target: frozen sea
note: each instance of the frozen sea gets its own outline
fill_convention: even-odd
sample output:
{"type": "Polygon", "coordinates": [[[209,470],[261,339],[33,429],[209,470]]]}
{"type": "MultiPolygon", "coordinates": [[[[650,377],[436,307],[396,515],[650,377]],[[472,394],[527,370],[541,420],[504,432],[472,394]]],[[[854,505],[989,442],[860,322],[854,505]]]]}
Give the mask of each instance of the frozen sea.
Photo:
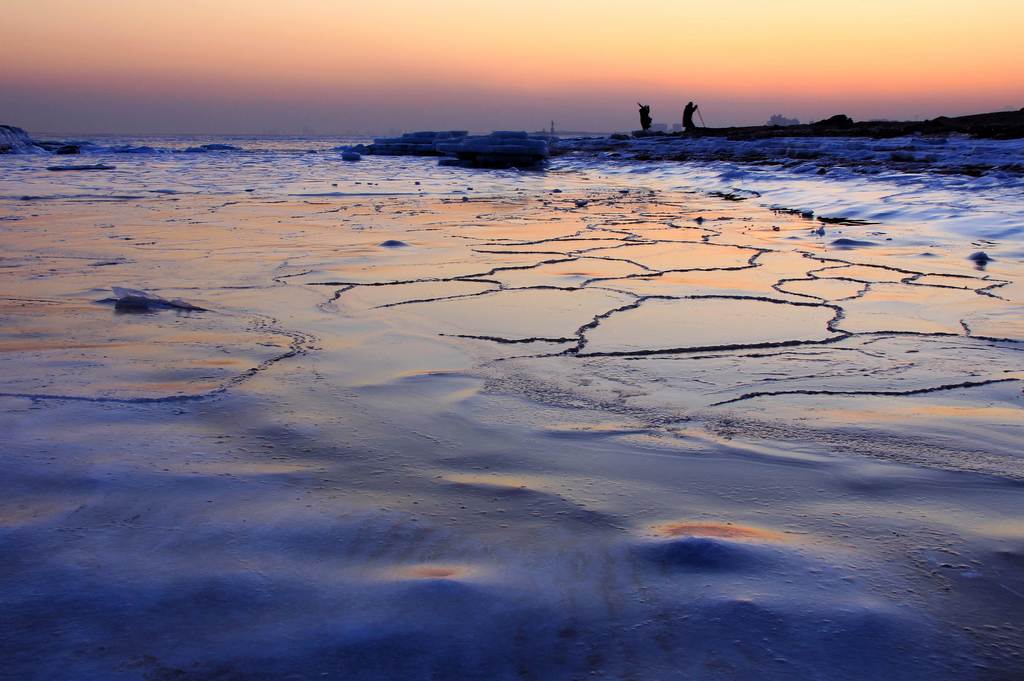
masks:
{"type": "Polygon", "coordinates": [[[1004,157],[1004,168],[975,175],[908,166],[889,149],[851,141],[848,163],[837,140],[812,159],[642,161],[577,144],[540,171],[482,171],[438,166],[435,158],[371,157],[344,163],[338,147],[363,140],[336,138],[89,138],[81,156],[0,155],[0,663],[4,679],[403,679],[1013,680],[1024,666],[1024,193],[1018,143],[946,142],[950,155],[1004,157]],[[117,306],[114,287],[144,291],[149,303],[117,306]],[[48,167],[102,163],[114,169],[56,172],[48,167]],[[238,149],[189,151],[208,143],[238,149]]]}

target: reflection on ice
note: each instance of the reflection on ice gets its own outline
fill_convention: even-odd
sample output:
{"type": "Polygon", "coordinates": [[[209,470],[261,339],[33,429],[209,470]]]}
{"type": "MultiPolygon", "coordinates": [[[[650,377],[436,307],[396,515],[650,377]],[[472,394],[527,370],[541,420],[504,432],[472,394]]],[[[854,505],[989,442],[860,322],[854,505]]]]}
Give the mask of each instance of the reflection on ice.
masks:
{"type": "Polygon", "coordinates": [[[458,300],[443,300],[412,306],[410,314],[429,317],[437,330],[443,334],[494,339],[499,342],[527,342],[537,340],[557,342],[573,342],[578,329],[592,320],[594,316],[628,302],[628,297],[613,292],[593,289],[565,290],[536,288],[501,291],[491,294],[458,300]]]}
{"type": "Polygon", "coordinates": [[[656,534],[668,537],[715,537],[727,539],[762,541],[782,541],[786,536],[776,531],[729,523],[715,522],[683,521],[676,521],[657,525],[653,529],[656,534]]]}
{"type": "Polygon", "coordinates": [[[730,170],[729,164],[643,165],[556,158],[546,174],[466,171],[394,156],[344,164],[338,152],[308,154],[238,140],[241,152],[119,154],[115,173],[51,173],[27,156],[0,175],[4,251],[0,258],[0,425],[5,447],[0,487],[0,530],[8,554],[1,593],[8,625],[0,649],[7,671],[22,678],[667,679],[981,679],[1013,676],[1024,648],[1016,594],[1024,593],[1020,436],[1024,286],[1015,249],[1021,207],[981,179],[862,178],[837,171],[814,177],[771,167],[730,170]],[[119,281],[137,287],[154,314],[120,315],[97,302],[119,281]],[[769,204],[882,223],[820,223],[769,204]],[[965,256],[980,248],[993,256],[982,273],[965,256]],[[157,301],[188,300],[207,312],[166,309],[157,301]],[[842,240],[876,243],[842,250],[842,240]]]}
{"type": "Polygon", "coordinates": [[[713,297],[704,298],[672,300],[645,300],[642,305],[610,315],[585,334],[584,354],[598,354],[660,352],[677,349],[767,346],[819,341],[837,337],[827,326],[836,315],[836,309],[815,304],[713,297]]]}
{"type": "Polygon", "coordinates": [[[477,575],[477,570],[468,566],[457,565],[421,564],[388,569],[383,574],[387,577],[405,580],[458,580],[477,575]]]}

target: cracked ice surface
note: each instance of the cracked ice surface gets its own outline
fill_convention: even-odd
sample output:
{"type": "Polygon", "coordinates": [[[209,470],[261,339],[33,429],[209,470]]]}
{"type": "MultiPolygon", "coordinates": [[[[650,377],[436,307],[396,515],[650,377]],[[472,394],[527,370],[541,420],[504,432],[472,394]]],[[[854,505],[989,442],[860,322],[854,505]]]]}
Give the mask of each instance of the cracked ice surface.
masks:
{"type": "Polygon", "coordinates": [[[0,591],[6,621],[0,656],[19,678],[788,679],[1011,679],[1024,652],[1021,463],[1024,292],[1014,199],[933,187],[941,202],[915,198],[908,214],[879,179],[849,185],[876,223],[822,222],[768,205],[781,196],[849,207],[833,177],[792,179],[804,192],[779,187],[781,174],[755,178],[758,191],[711,195],[707,168],[559,167],[545,174],[472,173],[408,159],[370,158],[342,170],[323,158],[183,155],[117,161],[127,172],[57,182],[22,158],[0,180],[0,387],[5,451],[0,478],[0,537],[6,549],[0,591]],[[125,312],[106,302],[112,286],[137,288],[204,309],[125,312]],[[994,257],[982,270],[966,256],[979,249],[994,257]]]}

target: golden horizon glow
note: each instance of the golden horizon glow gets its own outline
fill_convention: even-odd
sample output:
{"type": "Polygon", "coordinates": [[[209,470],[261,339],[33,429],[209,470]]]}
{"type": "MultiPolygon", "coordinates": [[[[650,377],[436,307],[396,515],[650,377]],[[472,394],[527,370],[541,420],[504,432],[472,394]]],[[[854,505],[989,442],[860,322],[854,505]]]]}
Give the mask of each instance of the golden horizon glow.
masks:
{"type": "Polygon", "coordinates": [[[731,100],[792,100],[796,108],[819,99],[882,104],[920,98],[933,106],[959,110],[958,102],[1024,106],[1024,63],[1019,46],[1019,29],[1024,23],[1024,3],[1007,0],[981,0],[968,6],[912,0],[862,0],[857,6],[835,9],[816,0],[780,0],[772,4],[743,0],[697,3],[654,0],[636,6],[615,2],[568,0],[552,6],[539,0],[417,3],[401,0],[362,2],[239,0],[140,3],[123,0],[8,0],[4,10],[9,29],[0,49],[5,69],[0,86],[27,90],[51,87],[93,93],[268,101],[292,97],[311,99],[343,89],[386,102],[430,102],[430,93],[467,99],[485,92],[536,100],[582,96],[588,99],[650,98],[713,97],[731,100]]]}

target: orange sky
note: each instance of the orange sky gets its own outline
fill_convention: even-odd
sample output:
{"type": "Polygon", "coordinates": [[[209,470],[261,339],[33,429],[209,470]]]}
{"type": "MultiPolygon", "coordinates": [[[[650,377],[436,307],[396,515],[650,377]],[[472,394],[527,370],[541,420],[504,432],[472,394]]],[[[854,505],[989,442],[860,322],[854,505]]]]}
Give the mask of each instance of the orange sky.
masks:
{"type": "Polygon", "coordinates": [[[711,124],[763,122],[772,112],[807,118],[843,111],[858,117],[913,117],[1024,106],[1024,52],[1019,35],[1024,22],[1024,1],[978,0],[969,3],[914,0],[866,0],[842,5],[814,0],[751,0],[608,2],[600,0],[510,1],[308,0],[4,0],[0,62],[0,120],[37,130],[242,132],[313,127],[324,132],[419,127],[536,127],[555,117],[561,127],[611,129],[631,127],[637,98],[652,102],[656,120],[671,122],[686,99],[697,98],[716,119],[711,124]]]}

